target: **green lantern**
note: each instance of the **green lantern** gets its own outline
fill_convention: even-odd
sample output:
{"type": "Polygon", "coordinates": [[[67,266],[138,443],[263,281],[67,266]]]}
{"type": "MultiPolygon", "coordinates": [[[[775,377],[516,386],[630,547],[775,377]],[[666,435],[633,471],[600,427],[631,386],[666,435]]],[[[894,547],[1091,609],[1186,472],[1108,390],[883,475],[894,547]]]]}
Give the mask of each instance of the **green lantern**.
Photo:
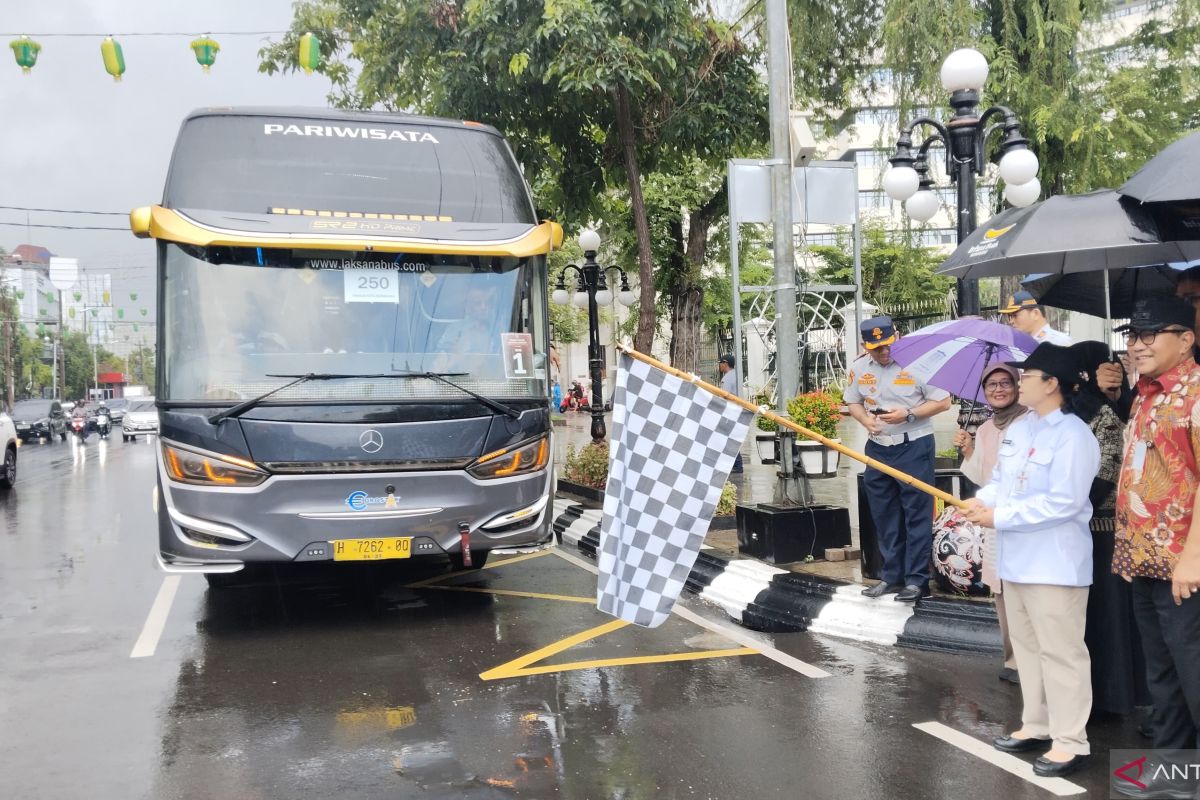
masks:
{"type": "Polygon", "coordinates": [[[104,39],[101,45],[102,58],[106,72],[113,76],[114,80],[119,82],[126,68],[121,45],[110,36],[104,39]]]}
{"type": "Polygon", "coordinates": [[[139,329],[139,325],[135,323],[134,322],[133,327],[134,332],[137,332],[139,329]]]}
{"type": "Polygon", "coordinates": [[[220,50],[219,44],[214,40],[205,35],[192,41],[190,46],[194,52],[197,62],[202,66],[203,72],[208,73],[211,67],[215,62],[216,55],[220,50]]]}
{"type": "Polygon", "coordinates": [[[118,310],[117,308],[117,315],[119,319],[123,319],[124,317],[124,313],[125,313],[123,308],[119,308],[118,310]]]}
{"type": "Polygon", "coordinates": [[[90,312],[93,317],[96,317],[98,313],[98,309],[97,308],[94,308],[90,309],[90,312]]]}
{"type": "Polygon", "coordinates": [[[139,295],[135,292],[131,292],[130,295],[131,300],[136,301],[139,295]]]}
{"type": "Polygon", "coordinates": [[[320,66],[320,41],[313,33],[309,32],[300,37],[298,51],[298,64],[308,75],[320,66]]]}
{"type": "Polygon", "coordinates": [[[23,36],[10,42],[10,46],[13,51],[17,64],[21,67],[24,74],[29,74],[36,64],[41,45],[27,36],[23,36]]]}
{"type": "Polygon", "coordinates": [[[140,312],[143,317],[147,315],[147,309],[143,308],[144,309],[140,309],[140,312]]]}
{"type": "Polygon", "coordinates": [[[53,292],[47,292],[46,297],[48,303],[52,305],[56,303],[56,299],[53,292]]]}
{"type": "Polygon", "coordinates": [[[73,293],[73,297],[76,302],[80,301],[82,296],[82,292],[77,291],[73,293]]]}
{"type": "Polygon", "coordinates": [[[76,309],[73,307],[68,309],[68,314],[69,318],[74,319],[76,316],[76,309]]]}

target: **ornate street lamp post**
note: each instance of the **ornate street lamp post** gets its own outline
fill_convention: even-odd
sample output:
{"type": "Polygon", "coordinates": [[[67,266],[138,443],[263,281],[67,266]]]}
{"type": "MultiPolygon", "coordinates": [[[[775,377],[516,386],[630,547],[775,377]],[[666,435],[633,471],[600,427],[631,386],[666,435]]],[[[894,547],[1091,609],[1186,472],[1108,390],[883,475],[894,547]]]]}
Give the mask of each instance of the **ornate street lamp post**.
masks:
{"type": "Polygon", "coordinates": [[[632,305],[636,298],[629,286],[626,273],[617,266],[601,267],[596,260],[596,253],[600,244],[600,235],[593,230],[586,230],[579,235],[579,243],[584,252],[584,262],[582,266],[568,264],[560,274],[552,299],[555,304],[564,305],[571,303],[588,310],[589,338],[588,350],[590,374],[592,385],[590,398],[592,419],[591,432],[594,443],[603,443],[607,438],[604,416],[603,389],[603,362],[599,337],[598,305],[606,305],[612,302],[612,294],[606,283],[606,273],[614,271],[620,275],[620,290],[617,296],[619,301],[626,306],[632,305]],[[569,269],[577,276],[577,288],[573,299],[569,297],[566,284],[566,275],[569,269]]]}
{"type": "MultiPolygon", "coordinates": [[[[957,240],[960,244],[976,226],[976,176],[985,175],[987,141],[993,132],[1000,130],[1004,135],[997,148],[1000,178],[1005,182],[1004,198],[1013,206],[1027,206],[1036,201],[1041,190],[1037,177],[1039,166],[1038,158],[1028,147],[1029,140],[1022,136],[1017,115],[1007,107],[996,105],[979,114],[980,91],[988,77],[987,61],[978,51],[967,48],[953,51],[943,63],[940,74],[942,85],[949,93],[955,116],[945,123],[923,116],[902,127],[888,170],[883,179],[883,188],[891,198],[905,203],[905,210],[915,221],[926,222],[937,213],[939,204],[929,174],[928,150],[935,144],[942,144],[946,152],[946,173],[957,186],[957,240]],[[913,153],[913,132],[918,126],[934,130],[913,153]],[[994,117],[1000,121],[989,124],[994,117]]],[[[980,313],[977,280],[958,281],[958,311],[962,316],[980,313]]]]}

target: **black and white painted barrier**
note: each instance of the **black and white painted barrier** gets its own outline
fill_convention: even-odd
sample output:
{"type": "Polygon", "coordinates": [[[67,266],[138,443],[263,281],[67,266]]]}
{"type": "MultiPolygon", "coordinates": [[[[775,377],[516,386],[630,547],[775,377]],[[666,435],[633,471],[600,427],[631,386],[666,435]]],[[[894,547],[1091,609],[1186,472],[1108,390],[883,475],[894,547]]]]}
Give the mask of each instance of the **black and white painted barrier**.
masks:
{"type": "MultiPolygon", "coordinates": [[[[926,598],[913,605],[896,602],[890,595],[876,600],[861,595],[862,586],[806,574],[789,572],[752,559],[731,558],[704,545],[687,582],[687,589],[706,601],[722,608],[731,618],[750,629],[775,632],[806,631],[869,642],[949,652],[1000,653],[1000,635],[994,608],[989,604],[954,599],[926,598]]],[[[571,545],[594,557],[598,548],[601,511],[559,497],[554,504],[554,529],[560,544],[571,545]]]]}

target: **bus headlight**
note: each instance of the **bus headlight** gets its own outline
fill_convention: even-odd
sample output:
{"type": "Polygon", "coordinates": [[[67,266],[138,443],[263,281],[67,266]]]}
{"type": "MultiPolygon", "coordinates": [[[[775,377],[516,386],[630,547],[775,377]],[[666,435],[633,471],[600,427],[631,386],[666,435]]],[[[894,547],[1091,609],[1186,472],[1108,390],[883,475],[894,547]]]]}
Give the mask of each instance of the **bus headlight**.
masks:
{"type": "Polygon", "coordinates": [[[251,462],[231,457],[188,450],[162,442],[162,448],[166,471],[171,480],[181,483],[214,486],[245,487],[259,485],[268,477],[267,473],[259,469],[251,462]]]}
{"type": "Polygon", "coordinates": [[[548,438],[542,437],[529,443],[512,448],[496,451],[480,457],[467,471],[476,478],[486,479],[502,478],[528,474],[545,468],[549,460],[549,445],[548,438]]]}

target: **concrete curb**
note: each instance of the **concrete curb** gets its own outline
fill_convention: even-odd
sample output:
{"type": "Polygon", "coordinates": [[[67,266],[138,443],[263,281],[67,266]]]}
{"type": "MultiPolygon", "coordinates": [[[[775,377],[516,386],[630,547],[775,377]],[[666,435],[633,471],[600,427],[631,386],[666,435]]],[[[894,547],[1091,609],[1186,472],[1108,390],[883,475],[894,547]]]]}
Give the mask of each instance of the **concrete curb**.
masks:
{"type": "MultiPolygon", "coordinates": [[[[1001,654],[998,622],[992,605],[946,598],[926,598],[913,605],[895,602],[890,596],[875,600],[861,596],[861,586],[806,574],[786,571],[753,559],[733,558],[703,546],[686,583],[687,590],[725,611],[734,620],[751,629],[772,632],[810,631],[853,640],[932,651],[1001,654]]],[[[554,529],[560,543],[570,545],[595,558],[599,542],[601,511],[568,499],[557,498],[554,505],[554,529]]]]}

